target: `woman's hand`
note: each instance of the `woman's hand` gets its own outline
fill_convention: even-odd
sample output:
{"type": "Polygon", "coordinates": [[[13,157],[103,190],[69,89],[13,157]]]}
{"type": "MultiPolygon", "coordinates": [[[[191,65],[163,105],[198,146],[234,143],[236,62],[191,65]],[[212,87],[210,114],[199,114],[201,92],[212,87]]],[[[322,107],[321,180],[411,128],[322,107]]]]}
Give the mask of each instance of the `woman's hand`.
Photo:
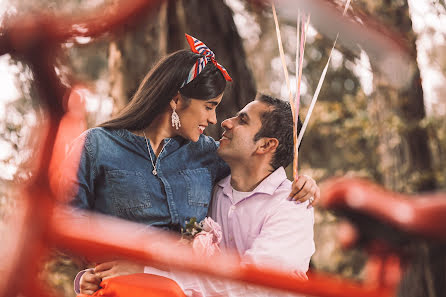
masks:
{"type": "Polygon", "coordinates": [[[144,273],[144,265],[128,261],[122,260],[117,260],[115,261],[107,262],[99,264],[95,267],[94,272],[104,280],[108,278],[124,275],[132,274],[137,273],[144,273]]]}
{"type": "Polygon", "coordinates": [[[82,294],[91,295],[96,291],[100,289],[100,284],[102,280],[99,276],[95,274],[93,270],[86,270],[80,279],[80,293],[82,294]]]}
{"type": "Polygon", "coordinates": [[[293,181],[292,188],[291,192],[289,196],[289,200],[293,200],[299,203],[305,202],[305,201],[309,200],[308,208],[313,206],[320,197],[320,190],[316,183],[316,181],[309,176],[305,175],[300,175],[297,179],[293,181]]]}

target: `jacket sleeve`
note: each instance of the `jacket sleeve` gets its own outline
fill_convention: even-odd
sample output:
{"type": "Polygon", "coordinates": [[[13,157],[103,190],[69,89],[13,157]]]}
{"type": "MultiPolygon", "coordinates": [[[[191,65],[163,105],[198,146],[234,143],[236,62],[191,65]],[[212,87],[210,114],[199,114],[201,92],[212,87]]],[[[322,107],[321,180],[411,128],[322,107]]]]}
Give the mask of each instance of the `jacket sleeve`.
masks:
{"type": "Polygon", "coordinates": [[[66,157],[61,167],[58,194],[64,201],[70,203],[72,206],[84,209],[93,209],[95,200],[94,197],[94,188],[97,171],[95,167],[95,154],[96,150],[92,142],[87,130],[72,142],[66,157]]]}

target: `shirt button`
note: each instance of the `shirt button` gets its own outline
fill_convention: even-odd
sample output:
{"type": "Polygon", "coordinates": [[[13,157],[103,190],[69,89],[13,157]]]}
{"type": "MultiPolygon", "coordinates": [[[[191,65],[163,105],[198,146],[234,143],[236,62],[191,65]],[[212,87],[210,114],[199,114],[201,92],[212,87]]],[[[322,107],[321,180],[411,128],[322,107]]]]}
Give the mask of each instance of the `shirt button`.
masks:
{"type": "Polygon", "coordinates": [[[235,207],[237,206],[233,205],[229,208],[233,211],[237,208],[235,207]]]}

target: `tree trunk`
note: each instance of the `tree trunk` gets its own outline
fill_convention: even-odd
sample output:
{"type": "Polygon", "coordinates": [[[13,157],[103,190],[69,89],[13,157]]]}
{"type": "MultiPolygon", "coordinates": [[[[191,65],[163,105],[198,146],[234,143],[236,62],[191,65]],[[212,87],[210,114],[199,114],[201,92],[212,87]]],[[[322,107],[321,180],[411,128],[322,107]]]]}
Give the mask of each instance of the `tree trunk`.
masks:
{"type": "MultiPolygon", "coordinates": [[[[151,67],[161,56],[174,51],[185,48],[187,44],[183,33],[187,33],[201,40],[213,50],[218,60],[228,71],[233,79],[227,88],[222,102],[218,108],[218,120],[220,124],[223,119],[233,115],[246,104],[252,100],[256,94],[255,83],[251,71],[247,68],[246,57],[241,39],[237,31],[230,8],[222,0],[204,1],[196,0],[180,1],[170,0],[163,3],[159,11],[148,14],[146,21],[138,26],[136,30],[128,30],[116,41],[110,44],[109,66],[111,89],[111,95],[115,102],[114,112],[121,109],[129,100],[140,82],[151,67]]],[[[206,133],[218,139],[221,134],[221,126],[217,124],[207,129],[206,133]]]]}
{"type": "Polygon", "coordinates": [[[110,95],[114,101],[114,105],[113,114],[115,114],[127,104],[136,90],[139,84],[150,69],[153,63],[166,53],[166,12],[167,4],[163,3],[158,11],[148,12],[145,20],[133,26],[124,28],[119,32],[114,40],[110,43],[109,50],[109,67],[110,95]]]}
{"type": "Polygon", "coordinates": [[[418,70],[412,79],[412,90],[397,90],[386,84],[380,73],[374,72],[374,92],[371,97],[369,108],[371,119],[375,124],[379,132],[380,144],[378,148],[378,154],[380,158],[379,168],[383,178],[383,184],[390,189],[402,192],[413,192],[433,190],[435,186],[435,182],[431,160],[431,154],[428,143],[427,131],[419,124],[425,115],[422,92],[420,82],[418,70]]]}
{"type": "Polygon", "coordinates": [[[226,89],[222,102],[218,108],[218,120],[219,124],[208,128],[207,133],[215,137],[220,138],[222,130],[220,126],[221,121],[233,115],[248,103],[254,99],[256,92],[255,82],[252,74],[246,63],[246,57],[242,42],[234,22],[231,9],[221,0],[204,1],[202,0],[189,0],[183,2],[187,25],[190,34],[201,40],[213,50],[218,60],[229,72],[233,80],[226,89]]]}
{"type": "Polygon", "coordinates": [[[371,117],[379,131],[380,143],[378,151],[381,160],[379,165],[383,178],[383,184],[390,189],[402,192],[413,192],[426,191],[435,189],[435,182],[427,131],[420,124],[425,117],[425,109],[419,69],[416,60],[417,55],[415,42],[417,37],[413,31],[407,2],[396,4],[392,1],[384,1],[377,9],[377,13],[385,13],[387,17],[385,21],[394,27],[400,29],[407,38],[409,44],[408,48],[412,49],[411,56],[413,57],[411,67],[414,71],[408,87],[404,89],[396,89],[387,83],[387,79],[379,71],[378,67],[374,67],[374,61],[371,61],[374,75],[374,92],[370,99],[369,109],[371,117]]]}

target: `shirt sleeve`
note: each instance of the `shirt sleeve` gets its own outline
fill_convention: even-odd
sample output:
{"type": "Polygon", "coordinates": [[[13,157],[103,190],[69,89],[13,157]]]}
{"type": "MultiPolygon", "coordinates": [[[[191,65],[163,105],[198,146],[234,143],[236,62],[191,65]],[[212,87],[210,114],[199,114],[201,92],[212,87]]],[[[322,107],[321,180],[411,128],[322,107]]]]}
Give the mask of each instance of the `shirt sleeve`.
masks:
{"type": "Polygon", "coordinates": [[[64,201],[69,202],[72,206],[84,209],[93,209],[94,205],[94,183],[96,175],[94,153],[94,147],[91,142],[88,132],[85,132],[74,140],[62,165],[60,170],[59,179],[58,194],[64,201]]]}
{"type": "Polygon", "coordinates": [[[265,265],[275,267],[281,270],[293,273],[297,271],[304,272],[308,270],[311,257],[315,251],[313,227],[314,221],[314,212],[313,208],[307,209],[308,202],[297,204],[291,201],[284,200],[278,206],[266,219],[259,235],[257,236],[252,245],[245,253],[242,258],[244,262],[257,265],[265,265]]]}

